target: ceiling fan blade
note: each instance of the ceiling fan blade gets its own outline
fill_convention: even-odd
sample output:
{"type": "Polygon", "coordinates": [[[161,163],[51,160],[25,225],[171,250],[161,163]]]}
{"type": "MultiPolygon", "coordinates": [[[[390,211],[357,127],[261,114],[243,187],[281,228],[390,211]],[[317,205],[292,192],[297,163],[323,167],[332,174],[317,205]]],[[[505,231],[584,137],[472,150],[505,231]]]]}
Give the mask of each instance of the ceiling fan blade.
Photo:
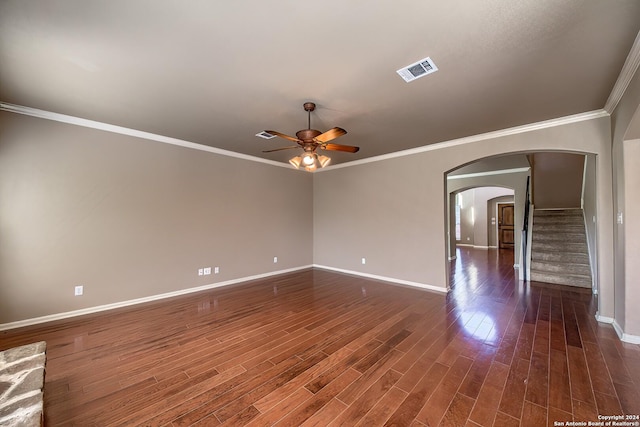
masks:
{"type": "Polygon", "coordinates": [[[299,144],[295,146],[292,146],[284,147],[268,150],[264,150],[261,152],[265,153],[274,152],[284,150],[292,149],[296,148],[300,148],[299,144]]]}
{"type": "Polygon", "coordinates": [[[335,127],[321,134],[314,138],[315,141],[323,144],[328,142],[341,136],[346,134],[348,132],[347,131],[343,129],[338,127],[335,127]]]}
{"type": "Polygon", "coordinates": [[[346,152],[355,153],[359,151],[359,147],[346,145],[334,144],[329,143],[327,144],[321,144],[320,148],[325,150],[342,151],[346,152]]]}
{"type": "Polygon", "coordinates": [[[302,142],[297,138],[293,137],[276,131],[270,130],[265,130],[264,132],[289,140],[295,142],[302,142]]]}

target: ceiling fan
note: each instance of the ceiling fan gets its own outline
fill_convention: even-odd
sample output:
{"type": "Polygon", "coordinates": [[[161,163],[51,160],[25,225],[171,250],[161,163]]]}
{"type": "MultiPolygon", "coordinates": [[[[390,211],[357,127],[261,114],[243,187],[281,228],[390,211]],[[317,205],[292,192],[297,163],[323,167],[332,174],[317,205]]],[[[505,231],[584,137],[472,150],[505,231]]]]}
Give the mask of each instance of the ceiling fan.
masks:
{"type": "Polygon", "coordinates": [[[334,151],[340,151],[354,153],[359,152],[359,147],[330,143],[328,142],[344,135],[348,132],[340,127],[335,127],[323,133],[310,127],[310,118],[311,112],[315,110],[316,106],[314,102],[307,102],[303,104],[304,110],[308,112],[308,128],[298,131],[294,137],[272,130],[265,130],[264,133],[282,138],[296,143],[298,145],[289,146],[268,150],[262,150],[265,153],[298,148],[302,148],[304,152],[301,156],[297,156],[288,161],[296,168],[304,167],[308,171],[312,171],[318,168],[327,166],[330,162],[330,158],[316,153],[316,149],[334,151]]]}

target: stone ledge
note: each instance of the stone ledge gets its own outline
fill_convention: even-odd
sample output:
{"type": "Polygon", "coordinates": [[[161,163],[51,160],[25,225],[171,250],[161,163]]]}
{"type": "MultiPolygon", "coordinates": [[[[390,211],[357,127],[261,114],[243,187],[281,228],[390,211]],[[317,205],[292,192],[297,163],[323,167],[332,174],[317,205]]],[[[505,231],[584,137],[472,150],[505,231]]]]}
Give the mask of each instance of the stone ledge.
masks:
{"type": "Polygon", "coordinates": [[[45,341],[6,350],[0,353],[0,427],[8,426],[17,427],[43,426],[43,395],[46,355],[46,345],[45,341]]]}

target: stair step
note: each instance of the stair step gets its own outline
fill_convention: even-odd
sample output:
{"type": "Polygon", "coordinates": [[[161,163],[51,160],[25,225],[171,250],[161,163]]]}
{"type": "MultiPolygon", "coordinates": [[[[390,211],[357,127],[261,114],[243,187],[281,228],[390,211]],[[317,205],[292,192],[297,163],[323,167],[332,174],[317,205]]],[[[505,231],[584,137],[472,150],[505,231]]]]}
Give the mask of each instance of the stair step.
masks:
{"type": "Polygon", "coordinates": [[[587,254],[587,247],[585,243],[572,242],[552,241],[546,241],[532,240],[532,253],[539,252],[539,251],[546,252],[553,252],[560,253],[564,252],[579,253],[583,253],[587,254]]]}
{"type": "Polygon", "coordinates": [[[581,252],[553,251],[541,251],[532,251],[531,257],[532,261],[540,261],[542,262],[547,261],[563,263],[568,263],[585,264],[589,265],[590,261],[587,253],[581,252]]]}
{"type": "Polygon", "coordinates": [[[534,210],[534,216],[577,216],[582,217],[583,215],[582,209],[575,208],[577,209],[560,209],[546,210],[538,209],[534,210]]]}
{"type": "Polygon", "coordinates": [[[560,216],[555,217],[553,216],[547,216],[539,217],[534,215],[533,222],[534,226],[540,224],[567,224],[584,225],[584,221],[582,217],[560,216]]]}
{"type": "Polygon", "coordinates": [[[553,273],[537,271],[532,269],[530,275],[530,281],[549,283],[587,288],[591,288],[592,285],[590,276],[570,274],[553,274],[553,273]]]}
{"type": "Polygon", "coordinates": [[[584,232],[584,225],[582,222],[578,224],[567,223],[567,224],[549,223],[545,223],[541,224],[539,223],[535,223],[532,229],[534,233],[543,232],[584,232]]]}
{"type": "Polygon", "coordinates": [[[535,210],[533,219],[530,280],[540,282],[590,288],[592,284],[591,272],[584,224],[583,213],[581,209],[568,209],[566,210],[535,210]]]}
{"type": "Polygon", "coordinates": [[[584,233],[554,232],[546,233],[548,232],[534,232],[532,235],[532,241],[549,242],[554,241],[567,242],[586,243],[586,237],[584,233]]]}
{"type": "Polygon", "coordinates": [[[549,261],[531,261],[531,270],[547,273],[565,274],[574,275],[572,274],[589,276],[591,272],[589,264],[569,263],[549,261]]]}

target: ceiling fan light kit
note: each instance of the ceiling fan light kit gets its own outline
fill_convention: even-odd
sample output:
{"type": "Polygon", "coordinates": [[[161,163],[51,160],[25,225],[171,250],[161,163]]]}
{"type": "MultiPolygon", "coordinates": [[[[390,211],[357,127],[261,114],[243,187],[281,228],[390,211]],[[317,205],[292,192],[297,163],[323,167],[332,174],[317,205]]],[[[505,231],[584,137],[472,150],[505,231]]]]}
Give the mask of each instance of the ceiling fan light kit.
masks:
{"type": "Polygon", "coordinates": [[[289,163],[297,169],[303,168],[307,171],[313,171],[319,168],[325,167],[329,164],[331,160],[328,156],[320,155],[310,152],[293,158],[289,160],[289,163]]]}
{"type": "Polygon", "coordinates": [[[352,153],[359,151],[359,147],[328,143],[331,141],[348,133],[343,128],[335,127],[323,133],[310,127],[310,113],[315,110],[316,105],[312,102],[307,102],[303,104],[304,110],[308,112],[308,128],[298,131],[294,137],[271,130],[260,131],[256,136],[266,139],[270,139],[276,136],[296,143],[298,145],[277,148],[270,150],[263,150],[263,152],[271,152],[297,148],[303,149],[304,153],[289,160],[289,163],[297,169],[303,168],[307,171],[313,171],[327,166],[331,160],[328,156],[316,154],[317,149],[349,152],[352,153]]]}

